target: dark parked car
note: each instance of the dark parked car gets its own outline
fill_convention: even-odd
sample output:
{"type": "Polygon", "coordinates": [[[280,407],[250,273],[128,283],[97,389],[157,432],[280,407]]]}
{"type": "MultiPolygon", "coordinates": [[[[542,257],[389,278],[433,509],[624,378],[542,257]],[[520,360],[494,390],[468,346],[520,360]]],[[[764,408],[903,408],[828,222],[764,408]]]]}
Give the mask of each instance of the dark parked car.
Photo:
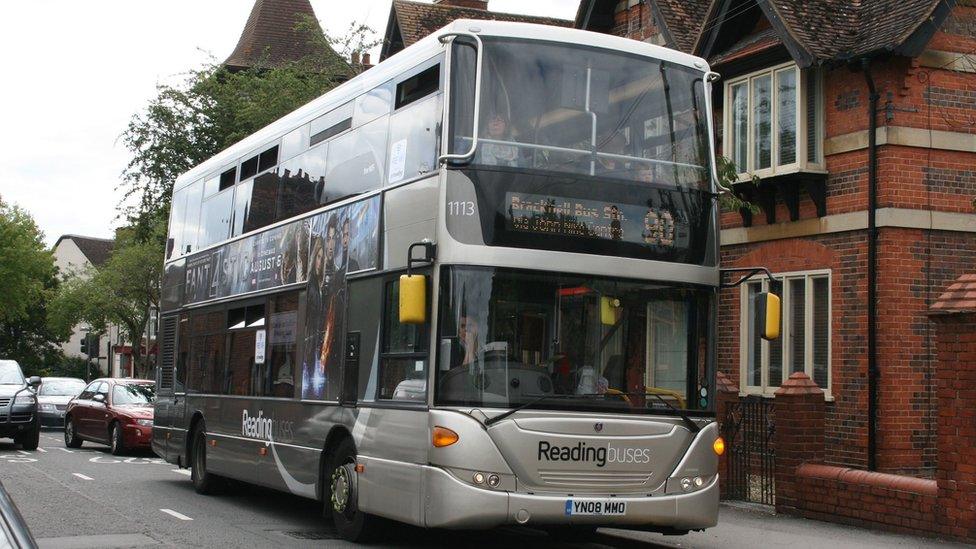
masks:
{"type": "Polygon", "coordinates": [[[17,507],[9,496],[2,484],[0,484],[0,548],[25,549],[36,549],[37,545],[17,507]]]}
{"type": "Polygon", "coordinates": [[[50,377],[44,377],[37,392],[38,408],[38,413],[42,427],[63,427],[65,414],[69,401],[80,394],[84,389],[86,385],[84,380],[76,378],[50,377]]]}
{"type": "Polygon", "coordinates": [[[65,443],[68,448],[79,448],[85,440],[110,445],[113,454],[121,454],[130,449],[150,449],[153,421],[153,402],[155,398],[155,384],[150,380],[104,378],[93,381],[75,398],[70,402],[66,411],[64,433],[65,443]]]}
{"type": "Polygon", "coordinates": [[[41,378],[33,375],[29,380],[25,378],[18,363],[12,360],[0,360],[0,438],[12,438],[26,450],[35,450],[39,443],[39,433],[40,429],[38,417],[36,412],[37,400],[33,390],[41,383],[41,378]]]}

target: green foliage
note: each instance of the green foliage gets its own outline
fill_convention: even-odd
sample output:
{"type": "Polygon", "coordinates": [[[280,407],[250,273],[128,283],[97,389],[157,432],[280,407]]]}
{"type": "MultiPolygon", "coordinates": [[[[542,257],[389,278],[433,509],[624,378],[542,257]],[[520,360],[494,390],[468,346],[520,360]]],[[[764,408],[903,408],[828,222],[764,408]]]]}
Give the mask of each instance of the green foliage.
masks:
{"type": "MultiPolygon", "coordinates": [[[[726,157],[722,156],[716,156],[716,168],[720,186],[730,190],[737,186],[746,185],[750,185],[755,186],[759,184],[760,180],[759,176],[751,175],[751,180],[747,182],[739,182],[738,174],[738,170],[733,161],[726,157]]],[[[741,209],[745,209],[750,211],[754,214],[758,214],[760,210],[758,206],[737,196],[731,192],[723,192],[719,198],[719,203],[723,210],[730,211],[737,211],[741,209]]]]}
{"type": "Polygon", "coordinates": [[[80,357],[65,357],[60,355],[46,363],[46,365],[31,370],[24,366],[24,372],[26,376],[35,375],[46,377],[70,377],[88,380],[97,370],[97,366],[93,364],[89,364],[89,361],[80,357]]]}
{"type": "Polygon", "coordinates": [[[172,186],[177,176],[226,148],[331,89],[351,76],[354,70],[345,60],[351,50],[372,47],[376,42],[369,39],[374,31],[363,25],[352,25],[346,35],[334,38],[323,35],[313,18],[300,22],[296,29],[306,35],[313,53],[300,60],[283,64],[259,63],[251,69],[232,71],[212,60],[200,68],[190,71],[178,84],[158,84],[157,94],[142,111],[133,116],[121,137],[122,143],[133,155],[122,176],[123,201],[122,214],[136,230],[137,238],[146,239],[151,227],[167,220],[172,186]]]}
{"type": "Polygon", "coordinates": [[[42,234],[29,214],[16,206],[6,204],[0,198],[0,358],[17,360],[25,370],[29,371],[58,359],[60,351],[56,344],[63,339],[62,334],[50,329],[47,323],[48,301],[57,286],[56,270],[51,252],[46,249],[42,234]]]}
{"type": "Polygon", "coordinates": [[[148,238],[140,239],[135,229],[121,230],[117,233],[115,247],[109,260],[99,268],[75,274],[64,281],[51,305],[50,320],[51,329],[56,332],[70,331],[73,326],[82,323],[89,325],[94,332],[104,332],[110,324],[120,326],[133,344],[133,361],[137,370],[144,367],[142,349],[138,342],[143,341],[152,310],[158,310],[163,260],[162,238],[158,235],[162,225],[158,224],[148,232],[148,238]]]}
{"type": "Polygon", "coordinates": [[[30,308],[44,298],[45,284],[53,275],[55,269],[51,252],[46,249],[43,240],[43,235],[30,215],[19,207],[7,204],[0,197],[0,279],[2,286],[0,293],[0,322],[9,322],[18,320],[28,316],[30,308]]]}

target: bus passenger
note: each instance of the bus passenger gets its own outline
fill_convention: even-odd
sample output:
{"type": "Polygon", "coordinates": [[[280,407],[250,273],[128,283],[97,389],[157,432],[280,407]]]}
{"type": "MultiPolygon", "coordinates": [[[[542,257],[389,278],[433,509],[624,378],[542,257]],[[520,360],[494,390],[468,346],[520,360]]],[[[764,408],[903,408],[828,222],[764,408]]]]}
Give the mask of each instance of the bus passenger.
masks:
{"type": "MultiPolygon", "coordinates": [[[[516,167],[518,163],[519,150],[515,145],[489,142],[482,145],[482,161],[486,164],[501,166],[516,167]]],[[[508,119],[502,114],[496,113],[488,117],[487,132],[488,139],[495,141],[511,142],[513,138],[508,119]]]]}

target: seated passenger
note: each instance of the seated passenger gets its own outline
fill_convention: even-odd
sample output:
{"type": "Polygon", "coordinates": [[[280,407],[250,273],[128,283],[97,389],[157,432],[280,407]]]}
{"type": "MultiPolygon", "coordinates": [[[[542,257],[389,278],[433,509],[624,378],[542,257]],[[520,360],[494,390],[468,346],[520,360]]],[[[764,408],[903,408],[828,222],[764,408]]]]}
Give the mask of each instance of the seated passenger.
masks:
{"type": "MultiPolygon", "coordinates": [[[[513,145],[493,142],[489,141],[481,145],[481,159],[484,164],[513,167],[518,166],[519,149],[513,145]]],[[[511,142],[513,139],[508,119],[500,113],[496,113],[488,117],[486,138],[492,141],[502,141],[511,142]]]]}

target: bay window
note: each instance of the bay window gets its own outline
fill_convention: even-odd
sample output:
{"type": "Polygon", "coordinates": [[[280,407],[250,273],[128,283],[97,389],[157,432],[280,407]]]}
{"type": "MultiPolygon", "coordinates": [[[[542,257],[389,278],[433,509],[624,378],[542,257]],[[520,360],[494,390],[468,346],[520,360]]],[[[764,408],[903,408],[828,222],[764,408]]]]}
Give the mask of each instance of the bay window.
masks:
{"type": "Polygon", "coordinates": [[[765,280],[750,281],[741,286],[740,367],[740,388],[743,393],[772,395],[781,384],[794,372],[805,372],[829,397],[831,380],[830,371],[830,314],[831,308],[830,271],[797,272],[774,275],[779,287],[773,290],[782,300],[781,337],[773,341],[762,340],[754,325],[755,313],[754,298],[758,293],[769,290],[769,282],[765,280]]]}
{"type": "Polygon", "coordinates": [[[739,174],[753,174],[763,177],[803,171],[823,171],[820,141],[823,137],[821,118],[821,88],[816,70],[800,70],[795,64],[789,63],[731,79],[725,85],[725,121],[724,152],[733,160],[739,174]]]}

